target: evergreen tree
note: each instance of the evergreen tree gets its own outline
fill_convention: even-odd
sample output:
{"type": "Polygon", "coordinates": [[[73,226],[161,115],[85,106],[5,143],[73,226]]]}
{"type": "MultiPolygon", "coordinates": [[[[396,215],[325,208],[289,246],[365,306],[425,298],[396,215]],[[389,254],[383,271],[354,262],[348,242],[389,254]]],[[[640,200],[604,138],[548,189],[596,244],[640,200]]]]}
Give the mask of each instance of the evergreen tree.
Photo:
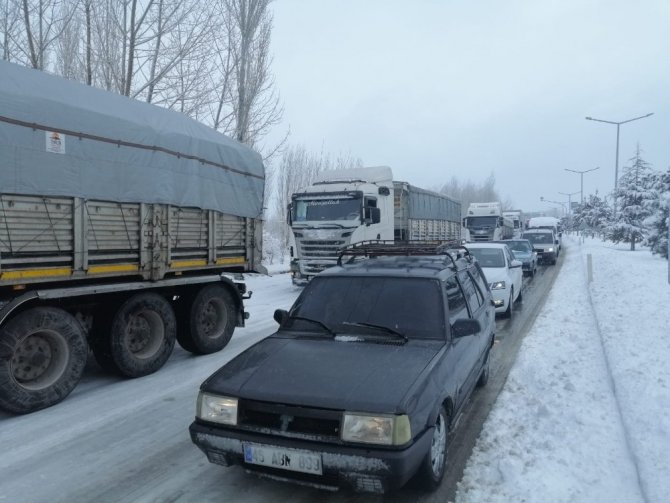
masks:
{"type": "Polygon", "coordinates": [[[670,166],[665,172],[657,175],[652,186],[652,190],[655,196],[647,205],[650,215],[644,222],[648,229],[648,233],[646,242],[650,247],[652,253],[661,255],[664,258],[668,258],[668,230],[670,222],[670,166]]]}
{"type": "Polygon", "coordinates": [[[631,251],[635,251],[635,244],[643,241],[647,234],[647,229],[643,221],[650,216],[649,202],[654,199],[654,192],[652,186],[655,175],[649,164],[642,157],[642,152],[638,144],[634,157],[629,160],[630,165],[624,167],[617,188],[613,194],[616,206],[616,213],[605,229],[605,238],[615,243],[623,242],[631,244],[631,251]]]}
{"type": "Polygon", "coordinates": [[[574,221],[573,225],[575,229],[591,231],[593,233],[601,233],[612,218],[612,210],[610,206],[604,198],[600,198],[597,193],[589,195],[584,203],[575,208],[573,216],[574,221]]]}

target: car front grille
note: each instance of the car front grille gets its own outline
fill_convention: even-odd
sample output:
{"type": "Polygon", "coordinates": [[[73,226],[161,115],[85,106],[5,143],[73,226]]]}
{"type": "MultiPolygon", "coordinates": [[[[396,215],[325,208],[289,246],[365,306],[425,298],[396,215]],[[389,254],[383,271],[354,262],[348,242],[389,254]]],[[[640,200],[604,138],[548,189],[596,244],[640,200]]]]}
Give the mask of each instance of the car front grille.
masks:
{"type": "Polygon", "coordinates": [[[340,424],[343,412],[334,410],[308,408],[248,400],[241,400],[239,404],[238,417],[238,428],[287,437],[329,442],[340,442],[340,424]]]}

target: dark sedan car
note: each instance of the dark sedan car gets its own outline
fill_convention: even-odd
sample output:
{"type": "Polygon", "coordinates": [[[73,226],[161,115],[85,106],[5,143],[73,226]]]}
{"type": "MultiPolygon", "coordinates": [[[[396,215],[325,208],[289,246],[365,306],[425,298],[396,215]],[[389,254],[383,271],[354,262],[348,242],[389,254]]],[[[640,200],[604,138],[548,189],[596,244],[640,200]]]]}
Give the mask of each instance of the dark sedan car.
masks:
{"type": "Polygon", "coordinates": [[[537,271],[538,256],[537,252],[534,250],[533,245],[528,239],[510,239],[497,242],[507,244],[513,254],[515,259],[522,262],[522,271],[527,275],[533,277],[537,271]]]}
{"type": "Polygon", "coordinates": [[[276,479],[331,489],[347,485],[358,491],[381,492],[404,485],[414,475],[429,489],[438,487],[447,465],[449,431],[476,385],[484,385],[488,378],[490,353],[494,338],[494,309],[481,270],[473,258],[443,251],[432,255],[418,255],[415,247],[404,256],[376,256],[326,270],[308,284],[289,312],[277,310],[274,317],[281,324],[277,332],[238,355],[203,383],[198,397],[196,418],[190,427],[191,438],[213,463],[244,466],[247,470],[276,479]]]}

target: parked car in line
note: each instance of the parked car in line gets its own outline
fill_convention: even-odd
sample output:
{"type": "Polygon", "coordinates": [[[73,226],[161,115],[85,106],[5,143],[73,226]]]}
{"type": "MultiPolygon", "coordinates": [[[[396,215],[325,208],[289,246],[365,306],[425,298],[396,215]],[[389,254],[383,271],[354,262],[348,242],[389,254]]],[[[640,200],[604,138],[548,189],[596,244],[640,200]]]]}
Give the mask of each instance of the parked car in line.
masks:
{"type": "Polygon", "coordinates": [[[429,490],[438,487],[449,462],[450,432],[474,388],[487,384],[495,326],[495,315],[490,292],[478,263],[462,248],[458,253],[426,244],[389,245],[369,242],[350,246],[342,253],[348,261],[319,273],[305,288],[289,311],[276,310],[275,319],[280,325],[276,333],[253,345],[222,367],[200,386],[195,420],[190,427],[191,438],[213,464],[242,465],[246,470],[278,480],[331,489],[348,486],[358,491],[379,493],[402,486],[413,476],[429,490]]]}
{"type": "Polygon", "coordinates": [[[535,275],[537,268],[538,257],[536,252],[533,248],[532,243],[526,239],[515,239],[511,240],[498,241],[501,243],[508,245],[513,254],[514,258],[522,262],[522,269],[523,273],[531,277],[535,275]]]}
{"type": "Polygon", "coordinates": [[[555,265],[560,252],[559,245],[559,240],[552,230],[548,229],[541,229],[537,228],[527,230],[522,234],[522,238],[528,240],[533,244],[533,248],[537,253],[539,262],[555,265]]]}
{"type": "Polygon", "coordinates": [[[521,261],[515,259],[509,247],[505,244],[496,242],[468,243],[466,247],[479,263],[489,284],[496,309],[496,313],[502,313],[504,317],[511,317],[514,302],[522,301],[522,292],[523,278],[521,261]]]}

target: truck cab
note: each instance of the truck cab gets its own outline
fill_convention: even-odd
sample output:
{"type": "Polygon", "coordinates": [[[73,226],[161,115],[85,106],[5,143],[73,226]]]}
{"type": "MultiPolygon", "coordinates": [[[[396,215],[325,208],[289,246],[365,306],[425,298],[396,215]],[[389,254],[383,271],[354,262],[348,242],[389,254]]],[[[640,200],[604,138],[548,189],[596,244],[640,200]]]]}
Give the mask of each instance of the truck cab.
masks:
{"type": "Polygon", "coordinates": [[[394,240],[394,207],[392,171],[387,167],[372,167],[347,170],[340,170],[322,173],[312,185],[293,195],[288,211],[288,223],[291,228],[295,245],[291,268],[293,284],[304,285],[314,276],[329,267],[335,265],[341,248],[353,243],[370,240],[394,240]]]}

